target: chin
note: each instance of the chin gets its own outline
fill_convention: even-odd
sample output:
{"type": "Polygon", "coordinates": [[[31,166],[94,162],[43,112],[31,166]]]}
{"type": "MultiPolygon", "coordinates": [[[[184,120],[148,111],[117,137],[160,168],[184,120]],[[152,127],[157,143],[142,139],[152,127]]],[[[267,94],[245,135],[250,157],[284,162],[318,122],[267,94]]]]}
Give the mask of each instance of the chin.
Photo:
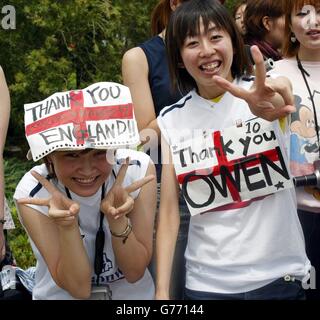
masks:
{"type": "Polygon", "coordinates": [[[90,197],[94,195],[98,190],[92,192],[89,190],[80,190],[82,191],[78,190],[80,191],[76,190],[78,191],[73,193],[76,193],[78,196],[83,197],[90,197]]]}
{"type": "Polygon", "coordinates": [[[71,191],[79,196],[84,197],[88,197],[92,196],[98,192],[102,185],[102,184],[95,183],[94,185],[79,185],[75,183],[73,183],[71,187],[70,185],[70,189],[71,191]]]}

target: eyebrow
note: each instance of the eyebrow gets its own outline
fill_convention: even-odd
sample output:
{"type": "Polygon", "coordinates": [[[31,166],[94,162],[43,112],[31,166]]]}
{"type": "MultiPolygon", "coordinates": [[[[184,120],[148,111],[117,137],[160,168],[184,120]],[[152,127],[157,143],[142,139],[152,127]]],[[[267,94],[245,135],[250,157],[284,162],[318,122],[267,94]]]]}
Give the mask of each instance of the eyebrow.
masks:
{"type": "MultiPolygon", "coordinates": [[[[213,27],[209,27],[206,32],[211,32],[220,30],[222,28],[218,28],[217,26],[211,26],[213,27]]],[[[199,35],[197,34],[196,34],[192,36],[190,35],[190,31],[187,35],[187,37],[191,37],[199,35]]]]}
{"type": "Polygon", "coordinates": [[[209,27],[207,31],[209,32],[214,31],[216,31],[220,29],[221,28],[219,28],[216,26],[211,26],[213,27],[209,27]]]}

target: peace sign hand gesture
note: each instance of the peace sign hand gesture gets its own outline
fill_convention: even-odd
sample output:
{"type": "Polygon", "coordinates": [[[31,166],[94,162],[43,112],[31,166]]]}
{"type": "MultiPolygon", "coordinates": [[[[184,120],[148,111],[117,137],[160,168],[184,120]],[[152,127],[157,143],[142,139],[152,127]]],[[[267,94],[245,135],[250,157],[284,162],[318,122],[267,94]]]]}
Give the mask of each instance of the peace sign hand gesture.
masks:
{"type": "Polygon", "coordinates": [[[139,180],[134,182],[130,185],[124,188],[122,185],[129,165],[129,158],[127,158],[125,163],[121,167],[117,176],[115,182],[112,187],[106,195],[101,204],[101,210],[106,216],[109,222],[109,223],[121,217],[126,215],[132,211],[134,204],[134,200],[131,196],[130,193],[135,191],[151,181],[155,179],[154,175],[149,175],[139,180]]]}
{"type": "Polygon", "coordinates": [[[266,71],[262,54],[257,46],[252,46],[251,49],[252,56],[256,66],[255,79],[252,87],[248,90],[239,87],[219,76],[214,76],[213,78],[216,84],[236,97],[243,99],[247,102],[253,114],[266,120],[272,121],[284,117],[293,112],[295,112],[294,101],[291,84],[288,78],[282,76],[274,79],[270,78],[266,78],[266,71]]]}
{"type": "Polygon", "coordinates": [[[48,215],[58,226],[63,227],[69,227],[74,226],[77,222],[76,218],[80,210],[79,204],[75,202],[68,198],[62,193],[51,183],[45,178],[35,171],[30,172],[42,185],[52,196],[46,199],[27,198],[19,199],[18,202],[20,204],[29,204],[33,205],[46,206],[49,208],[48,215]]]}

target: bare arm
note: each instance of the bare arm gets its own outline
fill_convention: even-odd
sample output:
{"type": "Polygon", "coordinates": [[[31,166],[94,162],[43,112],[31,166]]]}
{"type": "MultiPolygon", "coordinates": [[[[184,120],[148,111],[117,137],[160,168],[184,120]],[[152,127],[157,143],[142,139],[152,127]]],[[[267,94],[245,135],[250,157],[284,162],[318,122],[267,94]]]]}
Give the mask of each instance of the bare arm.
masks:
{"type": "MultiPolygon", "coordinates": [[[[4,219],[4,175],[3,156],[4,148],[6,140],[6,136],[8,127],[10,112],[10,99],[9,92],[3,71],[0,65],[0,110],[1,114],[0,121],[0,219],[4,219]]],[[[5,247],[3,229],[3,225],[4,224],[0,223],[0,261],[2,260],[5,254],[5,247]]]]}
{"type": "MultiPolygon", "coordinates": [[[[129,193],[141,187],[139,195],[134,201],[130,196],[118,209],[109,207],[105,203],[102,210],[108,219],[110,230],[115,233],[121,233],[127,228],[127,215],[132,223],[132,231],[124,243],[122,238],[112,236],[112,244],[117,263],[124,274],[128,282],[136,282],[144,275],[145,271],[151,260],[152,252],[154,221],[156,206],[156,193],[155,168],[153,164],[149,162],[146,177],[137,182],[126,188],[129,193]]],[[[121,179],[120,170],[116,180],[121,179]]],[[[126,169],[120,168],[124,174],[126,169]]],[[[119,190],[121,195],[123,190],[119,190]]],[[[108,202],[108,194],[106,198],[108,202]]]]}
{"type": "MultiPolygon", "coordinates": [[[[180,222],[178,197],[179,199],[179,189],[176,178],[174,167],[172,163],[171,154],[169,164],[163,164],[162,168],[161,185],[161,191],[160,210],[158,218],[156,236],[156,272],[157,276],[156,283],[156,299],[169,299],[170,277],[171,279],[172,266],[176,243],[180,222]]],[[[165,152],[169,152],[167,146],[165,146],[161,149],[165,152]]]]}
{"type": "Polygon", "coordinates": [[[124,84],[129,87],[132,97],[136,119],[137,120],[139,132],[145,129],[150,129],[155,130],[159,139],[160,135],[160,131],[157,124],[154,104],[150,88],[148,76],[149,70],[148,63],[145,54],[141,48],[136,47],[136,48],[131,49],[124,54],[122,62],[122,75],[124,84]]]}
{"type": "Polygon", "coordinates": [[[91,268],[87,254],[85,250],[79,229],[77,218],[80,209],[78,204],[67,198],[44,178],[38,175],[37,178],[53,197],[46,199],[18,199],[18,209],[25,228],[31,238],[40,252],[46,263],[50,273],[57,285],[70,293],[74,298],[85,299],[89,297],[91,290],[91,268]],[[49,206],[49,216],[45,216],[36,210],[25,205],[26,204],[32,204],[49,206]]]}

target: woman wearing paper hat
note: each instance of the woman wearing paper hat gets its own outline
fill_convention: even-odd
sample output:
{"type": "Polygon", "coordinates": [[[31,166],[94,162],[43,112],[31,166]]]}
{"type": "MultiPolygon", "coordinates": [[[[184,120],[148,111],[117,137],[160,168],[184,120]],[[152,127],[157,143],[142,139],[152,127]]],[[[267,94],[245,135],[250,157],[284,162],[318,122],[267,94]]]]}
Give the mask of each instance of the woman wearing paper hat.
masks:
{"type": "Polygon", "coordinates": [[[153,225],[156,202],[156,183],[154,178],[155,170],[147,155],[131,150],[118,148],[137,144],[139,140],[133,113],[130,94],[127,87],[113,83],[99,83],[77,92],[58,93],[39,103],[25,105],[26,134],[33,158],[37,160],[43,157],[45,163],[35,167],[23,177],[18,185],[14,196],[23,225],[28,233],[37,262],[33,299],[152,299],[154,295],[154,287],[152,279],[147,269],[152,253],[152,241],[153,225]]]}
{"type": "Polygon", "coordinates": [[[0,271],[1,269],[1,262],[3,262],[6,255],[6,251],[5,230],[14,228],[14,224],[6,201],[4,195],[4,180],[3,157],[3,153],[6,140],[6,137],[9,120],[10,112],[10,99],[9,92],[4,73],[0,65],[0,108],[1,112],[0,127],[0,192],[0,255],[0,271]]]}

